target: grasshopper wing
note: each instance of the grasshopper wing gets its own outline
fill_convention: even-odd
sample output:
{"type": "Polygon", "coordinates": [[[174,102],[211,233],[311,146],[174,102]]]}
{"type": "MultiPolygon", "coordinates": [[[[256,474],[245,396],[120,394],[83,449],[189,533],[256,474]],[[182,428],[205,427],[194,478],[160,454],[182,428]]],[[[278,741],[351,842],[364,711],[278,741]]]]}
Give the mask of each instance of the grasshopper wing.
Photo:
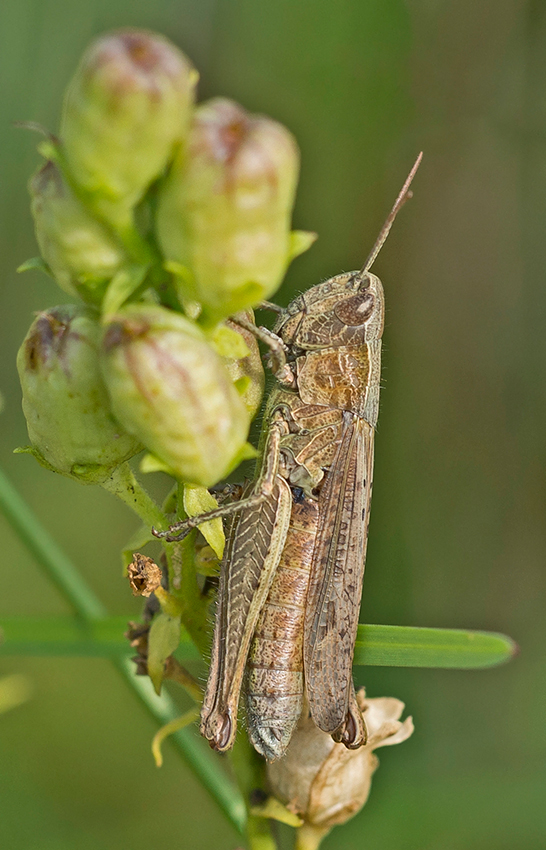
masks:
{"type": "Polygon", "coordinates": [[[278,475],[271,496],[257,506],[241,509],[232,522],[227,536],[228,541],[222,562],[210,671],[201,714],[201,732],[217,750],[224,751],[232,746],[236,731],[237,712],[243,675],[250,644],[260,612],[265,602],[284,546],[292,505],[292,494],[285,480],[278,475]]]}
{"type": "Polygon", "coordinates": [[[304,667],[307,693],[312,717],[317,726],[352,748],[365,742],[366,732],[356,705],[352,675],[352,666],[361,598],[372,486],[374,428],[361,417],[345,414],[341,441],[319,496],[319,525],[307,600],[304,642],[304,667]]]}

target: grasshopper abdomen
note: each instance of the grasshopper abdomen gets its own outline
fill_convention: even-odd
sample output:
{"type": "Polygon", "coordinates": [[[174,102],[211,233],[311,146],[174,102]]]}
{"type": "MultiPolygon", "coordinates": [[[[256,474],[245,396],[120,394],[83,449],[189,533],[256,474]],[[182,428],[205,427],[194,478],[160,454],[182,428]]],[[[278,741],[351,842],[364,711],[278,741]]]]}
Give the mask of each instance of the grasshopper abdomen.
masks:
{"type": "Polygon", "coordinates": [[[286,541],[268,597],[257,624],[247,663],[246,684],[246,712],[249,735],[255,748],[270,761],[283,754],[302,711],[304,687],[303,672],[303,634],[308,587],[318,522],[318,504],[316,500],[305,496],[293,504],[286,541]]]}

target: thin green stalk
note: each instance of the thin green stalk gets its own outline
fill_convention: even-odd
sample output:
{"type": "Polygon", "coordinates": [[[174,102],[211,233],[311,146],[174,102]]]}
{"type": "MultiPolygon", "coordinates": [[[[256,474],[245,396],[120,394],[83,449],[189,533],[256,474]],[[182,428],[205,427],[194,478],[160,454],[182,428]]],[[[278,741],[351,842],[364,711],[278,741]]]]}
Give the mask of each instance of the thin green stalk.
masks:
{"type": "Polygon", "coordinates": [[[0,507],[9,523],[51,581],[57,588],[63,597],[71,606],[81,620],[89,622],[103,617],[108,613],[102,603],[81,577],[74,566],[49,533],[38,520],[33,512],[0,468],[0,507]]]}
{"type": "MultiPolygon", "coordinates": [[[[195,564],[195,540],[196,532],[192,531],[183,541],[163,544],[167,560],[169,575],[169,590],[180,606],[182,624],[199,650],[202,656],[206,658],[210,645],[207,624],[208,600],[201,594],[197,579],[195,564]]],[[[184,485],[179,482],[177,491],[176,510],[176,520],[182,519],[186,517],[183,503],[184,499],[184,485]]]]}
{"type": "Polygon", "coordinates": [[[164,545],[169,569],[170,591],[180,606],[182,623],[203,657],[208,653],[210,644],[207,627],[207,618],[208,600],[200,592],[197,580],[194,557],[194,544],[195,532],[193,532],[181,542],[164,545]]]}
{"type": "MultiPolygon", "coordinates": [[[[265,792],[265,763],[257,754],[246,735],[239,735],[229,755],[232,768],[245,801],[251,801],[257,792],[265,792]]],[[[271,829],[272,823],[269,819],[257,816],[248,811],[246,830],[250,850],[276,850],[277,845],[273,837],[271,829]]]]}
{"type": "Polygon", "coordinates": [[[104,489],[116,496],[135,512],[146,525],[162,528],[166,523],[166,519],[160,508],[148,494],[134,475],[128,463],[122,463],[113,473],[110,478],[100,484],[104,489]]]}
{"type": "Polygon", "coordinates": [[[318,850],[323,839],[329,834],[330,830],[329,828],[324,828],[316,827],[310,824],[305,824],[296,830],[296,841],[294,850],[318,850]]]}
{"type": "MultiPolygon", "coordinates": [[[[36,516],[0,470],[0,506],[12,527],[80,618],[92,627],[97,619],[106,616],[106,610],[77,572],[76,568],[46,531],[36,516]]],[[[189,729],[178,731],[173,737],[179,751],[186,762],[236,829],[240,832],[244,832],[246,817],[244,804],[238,791],[227,777],[219,769],[215,759],[189,729]]],[[[125,657],[117,657],[113,663],[128,685],[153,716],[163,724],[173,720],[177,713],[176,707],[167,695],[155,696],[148,678],[135,676],[131,662],[125,657]]]]}
{"type": "MultiPolygon", "coordinates": [[[[176,732],[170,737],[195,775],[205,787],[235,828],[241,833],[245,833],[246,823],[246,812],[244,802],[239,792],[225,774],[220,765],[203,740],[199,738],[194,728],[184,728],[176,732]]],[[[162,726],[179,716],[180,712],[164,689],[161,696],[157,696],[148,677],[134,677],[132,663],[127,659],[119,659],[116,664],[118,670],[146,707],[149,712],[162,726]]]]}

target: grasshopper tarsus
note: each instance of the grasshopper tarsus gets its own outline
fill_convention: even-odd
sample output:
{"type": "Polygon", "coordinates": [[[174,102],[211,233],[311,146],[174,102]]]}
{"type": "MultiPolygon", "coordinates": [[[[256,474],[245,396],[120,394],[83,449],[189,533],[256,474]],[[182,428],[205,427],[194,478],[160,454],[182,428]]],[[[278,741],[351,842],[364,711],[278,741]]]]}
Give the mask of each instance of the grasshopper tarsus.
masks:
{"type": "Polygon", "coordinates": [[[219,723],[219,727],[209,739],[209,743],[212,749],[216,750],[218,752],[224,752],[232,746],[235,732],[233,728],[233,724],[231,718],[230,713],[226,711],[226,714],[218,716],[219,723]]]}
{"type": "Polygon", "coordinates": [[[294,376],[286,358],[289,348],[279,336],[267,328],[262,326],[258,326],[241,316],[232,317],[233,323],[248,331],[269,348],[269,364],[272,372],[279,382],[287,386],[292,386],[294,383],[294,376]]]}
{"type": "Polygon", "coordinates": [[[353,687],[349,700],[349,706],[345,720],[341,727],[332,734],[332,738],[338,743],[342,743],[347,749],[357,749],[366,744],[368,737],[367,729],[357,702],[353,687]]]}
{"type": "Polygon", "coordinates": [[[191,531],[196,526],[192,526],[185,529],[180,530],[179,534],[172,534],[174,526],[168,529],[169,530],[159,531],[153,526],[151,530],[153,535],[154,536],[159,539],[163,539],[169,542],[178,542],[184,539],[191,531]]]}
{"type": "Polygon", "coordinates": [[[285,309],[276,304],[266,300],[262,300],[256,309],[266,310],[274,312],[278,314],[282,314],[285,309]]]}

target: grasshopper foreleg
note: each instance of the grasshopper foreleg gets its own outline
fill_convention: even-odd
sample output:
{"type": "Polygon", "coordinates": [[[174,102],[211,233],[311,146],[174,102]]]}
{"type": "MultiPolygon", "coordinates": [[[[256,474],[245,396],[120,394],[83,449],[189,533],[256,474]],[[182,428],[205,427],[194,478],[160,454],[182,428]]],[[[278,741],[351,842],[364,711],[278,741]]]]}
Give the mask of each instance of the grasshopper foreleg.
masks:
{"type": "Polygon", "coordinates": [[[271,367],[272,372],[280,383],[286,386],[293,386],[294,382],[294,376],[291,368],[287,362],[286,355],[288,347],[278,335],[263,326],[258,326],[241,316],[231,317],[233,323],[250,332],[270,349],[271,367]]]}
{"type": "Polygon", "coordinates": [[[265,500],[271,496],[278,470],[280,451],[280,439],[286,430],[286,426],[280,419],[272,423],[265,446],[263,467],[252,494],[242,499],[193,517],[189,517],[172,525],[166,530],[162,531],[152,528],[153,535],[168,542],[175,542],[184,539],[193,529],[210,520],[228,517],[245,509],[251,509],[257,507],[265,500]]]}

